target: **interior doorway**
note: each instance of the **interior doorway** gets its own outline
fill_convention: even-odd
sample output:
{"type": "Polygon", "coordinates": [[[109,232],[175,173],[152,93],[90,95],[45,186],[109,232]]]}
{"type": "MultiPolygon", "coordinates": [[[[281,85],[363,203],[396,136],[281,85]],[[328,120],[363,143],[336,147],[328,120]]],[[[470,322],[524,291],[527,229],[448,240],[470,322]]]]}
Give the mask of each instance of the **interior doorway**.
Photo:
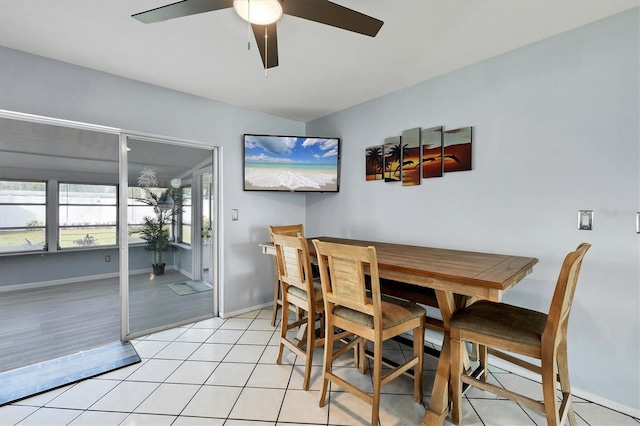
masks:
{"type": "Polygon", "coordinates": [[[217,240],[216,218],[217,194],[214,177],[218,150],[176,140],[128,134],[122,136],[122,157],[121,177],[127,184],[121,183],[120,201],[122,217],[126,214],[127,229],[121,229],[121,250],[126,250],[126,256],[121,256],[121,263],[122,303],[122,340],[214,316],[217,312],[217,240]]]}

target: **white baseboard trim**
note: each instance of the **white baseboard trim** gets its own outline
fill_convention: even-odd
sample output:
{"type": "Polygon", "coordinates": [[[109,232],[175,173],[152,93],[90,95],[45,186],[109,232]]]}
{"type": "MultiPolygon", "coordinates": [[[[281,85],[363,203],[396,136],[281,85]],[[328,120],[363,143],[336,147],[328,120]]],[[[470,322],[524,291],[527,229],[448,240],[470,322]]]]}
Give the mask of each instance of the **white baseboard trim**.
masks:
{"type": "Polygon", "coordinates": [[[113,273],[110,273],[95,275],[63,279],[29,283],[12,285],[0,287],[0,292],[41,288],[74,283],[88,281],[110,278],[115,278],[119,277],[118,271],[113,273]]]}
{"type": "MultiPolygon", "coordinates": [[[[609,400],[603,397],[572,386],[572,394],[584,400],[598,404],[610,409],[636,418],[640,418],[640,409],[626,406],[614,401],[609,400]]],[[[538,375],[528,370],[510,363],[499,358],[491,357],[490,365],[529,379],[541,384],[541,377],[538,375]]],[[[425,340],[439,347],[442,345],[442,339],[438,339],[426,335],[425,340]]]]}
{"type": "MultiPolygon", "coordinates": [[[[35,289],[39,288],[70,284],[81,282],[91,281],[110,278],[118,278],[120,274],[117,272],[108,273],[86,276],[61,279],[29,283],[4,286],[0,286],[0,293],[11,291],[35,289]]],[[[152,273],[152,268],[143,268],[145,269],[134,270],[130,271],[130,275],[133,274],[152,273]]],[[[169,266],[165,268],[171,270],[176,270],[175,266],[169,266]]]]}
{"type": "MultiPolygon", "coordinates": [[[[592,402],[613,410],[636,418],[640,418],[640,409],[635,409],[607,399],[603,397],[572,386],[571,393],[575,396],[590,402],[592,402]]],[[[493,366],[529,379],[538,383],[541,383],[541,377],[538,375],[530,371],[507,362],[499,358],[494,357],[489,364],[493,366]]]]}
{"type": "Polygon", "coordinates": [[[166,268],[169,269],[175,269],[183,275],[184,275],[190,279],[193,280],[193,274],[184,270],[181,268],[171,267],[166,268]]]}
{"type": "Polygon", "coordinates": [[[273,306],[273,302],[269,302],[262,304],[253,306],[248,308],[244,308],[240,310],[229,312],[221,312],[220,315],[221,318],[226,319],[235,316],[239,315],[256,310],[266,308],[273,306]]]}

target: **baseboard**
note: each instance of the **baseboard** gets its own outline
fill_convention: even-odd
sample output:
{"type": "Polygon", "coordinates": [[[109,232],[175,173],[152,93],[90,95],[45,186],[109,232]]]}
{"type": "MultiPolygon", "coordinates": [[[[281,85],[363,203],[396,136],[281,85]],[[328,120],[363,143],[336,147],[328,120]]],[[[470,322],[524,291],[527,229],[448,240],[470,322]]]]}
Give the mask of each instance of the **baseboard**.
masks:
{"type": "MultiPolygon", "coordinates": [[[[594,394],[572,386],[572,394],[584,400],[598,404],[610,409],[636,418],[640,418],[640,409],[629,407],[594,394]]],[[[541,377],[537,374],[496,357],[490,357],[490,365],[539,383],[541,382],[541,377]]],[[[427,335],[424,340],[441,348],[442,342],[442,338],[438,339],[434,336],[427,335]]]]}
{"type": "MultiPolygon", "coordinates": [[[[47,287],[90,281],[112,278],[118,278],[121,274],[118,272],[109,273],[86,276],[61,279],[29,283],[4,286],[0,286],[0,293],[4,292],[22,290],[26,290],[47,287]]],[[[146,268],[144,269],[134,270],[130,271],[130,275],[146,273],[151,273],[153,268],[146,268]]],[[[171,265],[166,267],[167,270],[176,270],[175,266],[171,265]]]]}
{"type": "MultiPolygon", "coordinates": [[[[603,397],[572,386],[571,393],[575,396],[590,402],[598,404],[610,409],[636,418],[640,418],[640,409],[637,409],[623,405],[617,402],[609,400],[603,397]]],[[[499,358],[494,357],[490,358],[490,365],[539,383],[541,382],[541,377],[538,375],[528,370],[507,362],[499,358]]]]}
{"type": "Polygon", "coordinates": [[[193,275],[192,273],[182,269],[183,268],[177,268],[173,266],[167,268],[170,269],[174,269],[176,270],[183,275],[184,275],[190,279],[193,280],[193,275]]]}
{"type": "Polygon", "coordinates": [[[239,315],[256,310],[266,308],[273,306],[273,302],[269,302],[262,304],[253,306],[248,308],[244,308],[240,310],[229,312],[221,312],[220,315],[221,318],[226,319],[235,316],[239,315]]]}
{"type": "Polygon", "coordinates": [[[115,278],[119,277],[119,272],[112,272],[114,273],[109,273],[87,276],[45,281],[21,284],[12,285],[0,287],[0,292],[20,290],[24,290],[68,284],[111,278],[115,278]]]}

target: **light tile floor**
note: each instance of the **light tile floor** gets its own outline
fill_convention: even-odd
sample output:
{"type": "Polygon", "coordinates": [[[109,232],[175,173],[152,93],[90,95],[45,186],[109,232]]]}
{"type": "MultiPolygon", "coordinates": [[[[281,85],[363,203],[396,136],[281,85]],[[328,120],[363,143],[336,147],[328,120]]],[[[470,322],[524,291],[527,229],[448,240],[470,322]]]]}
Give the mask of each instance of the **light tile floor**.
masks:
{"type": "MultiPolygon", "coordinates": [[[[0,425],[245,425],[355,425],[368,424],[370,420],[370,406],[348,393],[334,387],[330,389],[329,402],[325,407],[318,407],[321,379],[322,349],[315,352],[311,386],[308,391],[302,390],[303,365],[287,349],[281,365],[276,365],[278,330],[270,325],[271,309],[252,312],[225,320],[216,318],[154,334],[133,342],[142,359],[141,363],[26,399],[0,408],[0,425]]],[[[542,425],[546,423],[542,414],[476,389],[471,389],[464,398],[462,425],[542,425]]],[[[437,362],[433,357],[425,356],[425,397],[422,405],[413,402],[411,381],[400,378],[382,389],[380,425],[419,425],[428,404],[437,362]]],[[[580,425],[640,425],[639,420],[574,397],[575,411],[580,425]]],[[[540,386],[527,379],[499,370],[491,372],[492,382],[516,389],[541,400],[540,386]]],[[[361,375],[353,366],[351,356],[346,356],[338,361],[340,373],[363,386],[371,388],[371,375],[361,375]]],[[[385,355],[400,361],[410,354],[410,349],[389,341],[385,346],[385,355]]]]}

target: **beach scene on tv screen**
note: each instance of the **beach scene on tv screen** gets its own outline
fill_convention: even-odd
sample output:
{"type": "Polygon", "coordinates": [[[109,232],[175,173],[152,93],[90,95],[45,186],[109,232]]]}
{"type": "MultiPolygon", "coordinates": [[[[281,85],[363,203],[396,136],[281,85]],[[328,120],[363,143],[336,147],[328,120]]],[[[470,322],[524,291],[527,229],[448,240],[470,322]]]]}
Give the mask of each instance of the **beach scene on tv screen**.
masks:
{"type": "Polygon", "coordinates": [[[339,140],[335,138],[321,138],[245,135],[244,142],[245,163],[244,190],[314,191],[327,192],[338,190],[338,148],[339,140]]]}

